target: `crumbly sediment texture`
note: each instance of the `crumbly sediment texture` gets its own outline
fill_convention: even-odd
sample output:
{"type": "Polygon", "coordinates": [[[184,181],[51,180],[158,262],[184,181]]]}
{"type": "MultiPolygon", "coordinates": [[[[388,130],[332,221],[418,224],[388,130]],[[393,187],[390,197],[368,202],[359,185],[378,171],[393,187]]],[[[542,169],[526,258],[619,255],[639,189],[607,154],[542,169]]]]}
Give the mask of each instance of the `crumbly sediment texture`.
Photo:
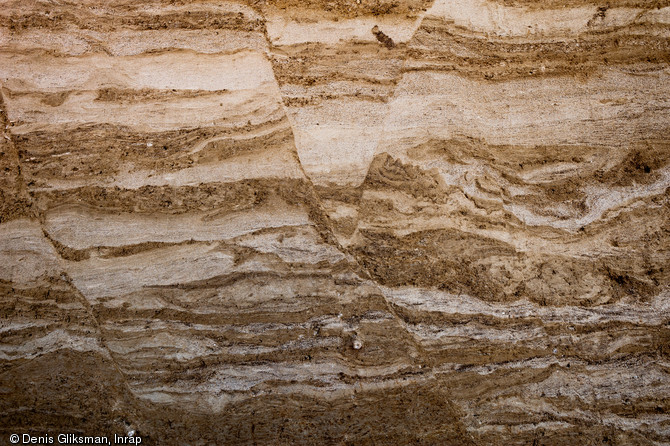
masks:
{"type": "Polygon", "coordinates": [[[579,444],[658,445],[670,443],[670,328],[670,3],[636,1],[416,0],[169,2],[92,1],[49,3],[11,0],[0,10],[0,374],[0,444],[13,433],[111,435],[135,431],[146,444],[369,444],[384,445],[579,444]]]}

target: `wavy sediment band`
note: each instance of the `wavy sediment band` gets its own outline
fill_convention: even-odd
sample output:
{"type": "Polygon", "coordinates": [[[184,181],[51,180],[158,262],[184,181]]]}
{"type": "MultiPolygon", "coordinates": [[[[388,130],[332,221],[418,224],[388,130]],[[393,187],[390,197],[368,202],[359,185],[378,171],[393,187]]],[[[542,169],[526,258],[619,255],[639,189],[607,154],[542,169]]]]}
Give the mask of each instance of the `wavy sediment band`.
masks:
{"type": "Polygon", "coordinates": [[[620,0],[602,4],[588,0],[530,2],[526,0],[411,0],[175,2],[86,1],[57,3],[5,1],[0,16],[0,420],[0,437],[23,431],[37,434],[140,435],[143,444],[378,444],[382,445],[581,444],[661,445],[669,442],[670,270],[670,3],[620,0]]]}

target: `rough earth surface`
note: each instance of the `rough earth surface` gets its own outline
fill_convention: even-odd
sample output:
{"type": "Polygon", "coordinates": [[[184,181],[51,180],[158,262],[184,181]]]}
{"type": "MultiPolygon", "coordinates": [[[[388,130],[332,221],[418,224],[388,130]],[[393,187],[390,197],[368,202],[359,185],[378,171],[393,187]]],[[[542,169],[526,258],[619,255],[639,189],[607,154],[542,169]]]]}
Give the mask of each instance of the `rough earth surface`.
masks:
{"type": "Polygon", "coordinates": [[[670,0],[284,0],[196,1],[2,0],[0,16],[0,444],[9,444],[9,434],[139,435],[149,445],[670,445],[670,0]]]}

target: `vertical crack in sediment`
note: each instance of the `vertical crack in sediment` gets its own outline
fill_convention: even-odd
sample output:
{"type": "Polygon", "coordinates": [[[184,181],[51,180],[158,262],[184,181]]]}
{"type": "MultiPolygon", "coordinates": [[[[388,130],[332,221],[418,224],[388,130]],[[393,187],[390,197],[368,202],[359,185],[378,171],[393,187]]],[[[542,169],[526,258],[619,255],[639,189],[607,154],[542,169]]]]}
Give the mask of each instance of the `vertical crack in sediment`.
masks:
{"type": "MultiPolygon", "coordinates": [[[[46,230],[44,226],[45,216],[40,212],[35,204],[22,171],[21,160],[13,140],[12,134],[9,130],[10,124],[7,113],[6,104],[2,90],[2,86],[0,86],[0,125],[2,125],[2,135],[8,142],[11,152],[11,156],[15,158],[17,165],[16,187],[19,198],[25,200],[25,204],[30,211],[25,216],[38,221],[44,237],[54,249],[58,256],[59,265],[61,266],[61,277],[72,289],[77,298],[86,310],[87,313],[98,332],[98,340],[101,346],[107,354],[111,363],[118,374],[129,395],[134,398],[134,394],[131,389],[126,378],[108,345],[107,345],[102,327],[90,303],[73,282],[63,266],[64,261],[55,242],[46,230]]],[[[1,224],[5,220],[0,220],[1,224]]]]}
{"type": "MultiPolygon", "coordinates": [[[[297,161],[314,199],[314,204],[325,227],[319,228],[327,231],[329,238],[328,242],[332,244],[343,253],[350,254],[348,250],[343,247],[335,235],[330,218],[325,210],[320,197],[312,180],[305,170],[299,155],[295,137],[295,124],[284,102],[279,83],[273,65],[272,70],[279,100],[291,127],[295,157],[297,161]]],[[[356,267],[357,273],[370,280],[373,280],[367,269],[360,264],[352,254],[348,256],[356,267]]],[[[396,319],[400,325],[404,327],[402,319],[396,313],[380,290],[380,294],[383,298],[388,310],[396,319]]],[[[268,51],[265,56],[269,58],[273,45],[267,32],[267,27],[264,27],[264,33],[268,46],[268,51]]],[[[315,221],[316,224],[320,223],[315,221]]]]}
{"type": "Polygon", "coordinates": [[[36,431],[72,420],[82,431],[98,421],[134,417],[153,443],[353,442],[473,444],[603,442],[661,443],[667,438],[667,331],[668,163],[668,73],[664,70],[668,13],[629,3],[614,5],[585,23],[598,7],[578,1],[564,7],[553,0],[535,8],[530,0],[475,2],[395,0],[247,0],[240,4],[214,3],[139,7],[128,5],[89,11],[85,4],[10,6],[4,15],[7,32],[0,122],[7,127],[0,141],[0,229],[5,322],[2,328],[7,384],[2,430],[32,423],[36,431]]]}
{"type": "MultiPolygon", "coordinates": [[[[387,312],[393,316],[398,328],[402,329],[409,338],[413,340],[413,347],[418,354],[419,360],[426,355],[424,348],[413,333],[408,329],[405,321],[396,311],[375,280],[372,274],[358,260],[350,251],[342,246],[335,234],[334,227],[317,191],[313,181],[306,171],[300,158],[295,137],[296,127],[290,112],[287,108],[281,91],[281,87],[271,60],[268,61],[272,64],[272,70],[279,100],[290,125],[293,138],[293,146],[296,160],[313,197],[313,205],[320,221],[313,221],[320,227],[319,229],[327,232],[328,238],[327,242],[333,245],[340,251],[346,254],[356,273],[376,284],[381,298],[387,312]]],[[[450,399],[445,399],[449,406],[458,431],[469,440],[469,444],[475,444],[472,434],[467,431],[465,424],[462,420],[462,412],[457,404],[450,399]]],[[[398,86],[402,80],[404,70],[407,60],[407,51],[403,56],[395,87],[390,97],[389,103],[394,99],[398,86]]],[[[270,58],[274,47],[267,32],[267,27],[263,28],[268,47],[266,57],[270,58]]],[[[409,44],[420,27],[428,9],[421,14],[416,27],[405,45],[409,44]]],[[[393,111],[389,108],[382,122],[386,122],[393,111]]],[[[432,371],[427,371],[424,376],[429,380],[434,376],[432,371]]],[[[381,138],[374,150],[376,154],[380,151],[381,138]]],[[[415,363],[417,358],[413,358],[415,363]]]]}
{"type": "MultiPolygon", "coordinates": [[[[275,67],[271,66],[279,100],[291,127],[295,157],[312,194],[314,198],[314,203],[321,219],[325,225],[321,229],[326,230],[329,235],[329,242],[342,252],[348,254],[348,257],[355,267],[357,273],[378,285],[373,276],[356,258],[349,250],[343,247],[335,235],[330,218],[325,210],[320,197],[312,180],[305,170],[299,155],[295,137],[295,123],[284,102],[280,85],[275,72],[275,67]]],[[[380,288],[379,293],[385,303],[387,311],[394,316],[397,323],[401,327],[415,340],[415,335],[411,334],[407,328],[404,320],[399,316],[380,288]]],[[[391,96],[391,101],[395,96],[396,89],[401,80],[407,59],[407,53],[405,53],[403,58],[396,85],[391,96]]],[[[409,44],[420,27],[427,12],[430,7],[421,13],[416,27],[405,45],[409,44]]],[[[263,31],[268,46],[266,57],[271,58],[270,54],[274,46],[271,41],[267,31],[267,26],[263,26],[263,31]]],[[[384,118],[383,122],[387,120],[391,113],[390,108],[384,118]]],[[[416,341],[414,347],[421,352],[422,348],[416,341]]],[[[376,154],[379,150],[379,141],[375,150],[376,154]]],[[[262,17],[266,20],[265,16],[262,17]]],[[[272,64],[271,60],[268,61],[272,64]]]]}

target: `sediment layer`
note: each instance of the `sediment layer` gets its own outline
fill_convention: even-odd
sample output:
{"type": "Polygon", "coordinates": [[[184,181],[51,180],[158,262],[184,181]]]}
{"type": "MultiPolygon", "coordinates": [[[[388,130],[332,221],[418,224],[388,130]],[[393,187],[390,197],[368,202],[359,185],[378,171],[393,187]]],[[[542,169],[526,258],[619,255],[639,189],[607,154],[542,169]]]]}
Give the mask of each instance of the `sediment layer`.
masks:
{"type": "Polygon", "coordinates": [[[17,433],[140,434],[144,444],[667,444],[670,440],[669,400],[670,286],[670,5],[665,2],[617,1],[603,5],[593,2],[436,0],[356,1],[124,2],[5,2],[0,13],[0,67],[2,135],[0,142],[0,390],[0,442],[17,433]]]}

